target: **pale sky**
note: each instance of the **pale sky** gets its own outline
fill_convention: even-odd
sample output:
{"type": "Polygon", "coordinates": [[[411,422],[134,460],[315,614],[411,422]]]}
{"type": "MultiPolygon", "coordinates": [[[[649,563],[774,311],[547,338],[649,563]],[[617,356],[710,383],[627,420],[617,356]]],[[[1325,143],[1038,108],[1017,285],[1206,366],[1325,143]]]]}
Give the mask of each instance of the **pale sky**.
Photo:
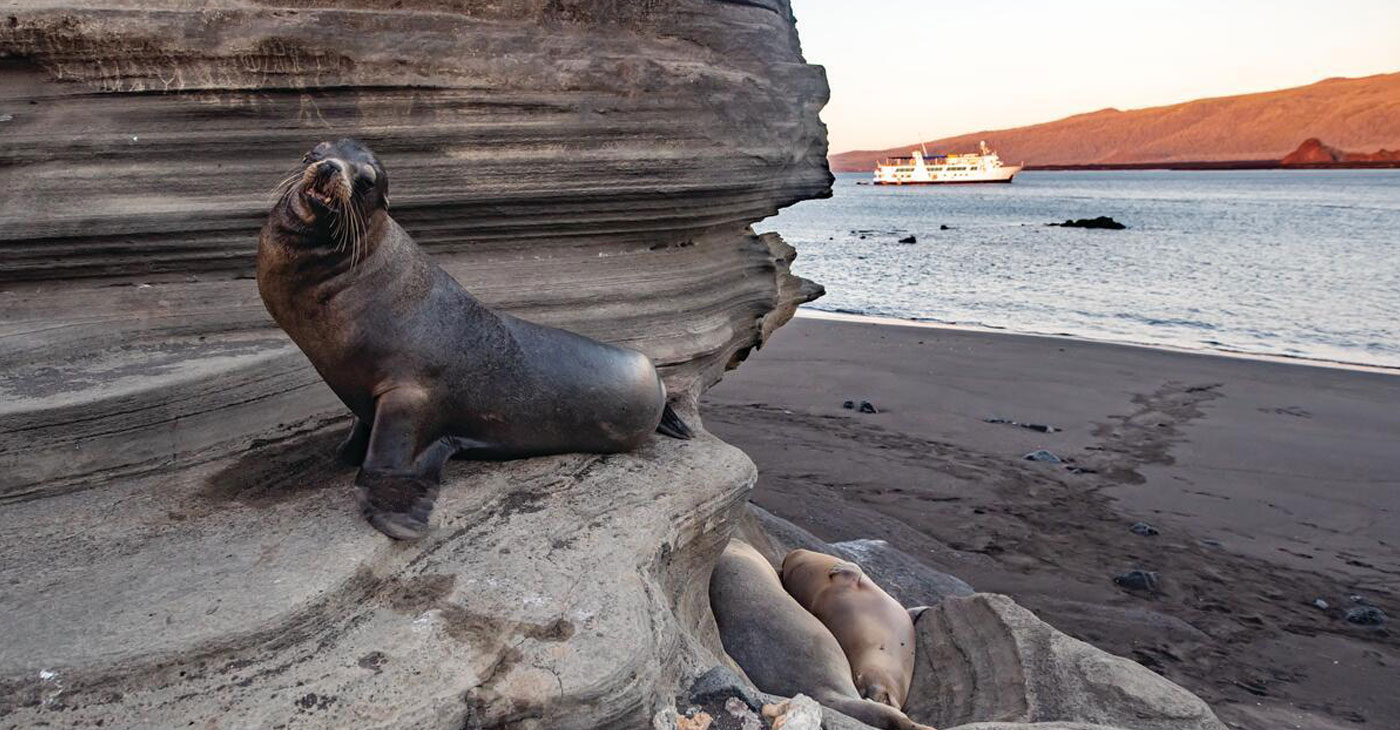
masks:
{"type": "Polygon", "coordinates": [[[1019,126],[1109,107],[1127,109],[1301,85],[1335,76],[1358,76],[1400,71],[1400,0],[1022,0],[792,0],[806,60],[826,67],[832,95],[822,117],[829,127],[831,152],[881,148],[981,130],[1019,126]]]}

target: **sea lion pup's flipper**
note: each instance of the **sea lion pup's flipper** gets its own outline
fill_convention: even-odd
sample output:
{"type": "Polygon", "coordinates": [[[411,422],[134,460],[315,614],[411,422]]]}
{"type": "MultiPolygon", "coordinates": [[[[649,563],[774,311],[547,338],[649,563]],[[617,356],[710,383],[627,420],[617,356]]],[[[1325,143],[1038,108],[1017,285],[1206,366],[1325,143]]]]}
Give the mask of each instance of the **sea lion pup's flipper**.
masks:
{"type": "Polygon", "coordinates": [[[690,429],[673,409],[668,402],[664,407],[662,418],[655,431],[661,434],[676,439],[687,440],[692,438],[693,434],[690,429]]]}
{"type": "Polygon", "coordinates": [[[889,705],[876,702],[872,700],[843,697],[824,697],[816,698],[819,702],[872,727],[882,730],[936,730],[930,726],[916,723],[901,711],[889,705]]]}
{"type": "Polygon", "coordinates": [[[898,707],[897,703],[893,700],[891,693],[881,684],[877,682],[866,682],[862,690],[861,695],[863,698],[894,707],[898,707]]]}

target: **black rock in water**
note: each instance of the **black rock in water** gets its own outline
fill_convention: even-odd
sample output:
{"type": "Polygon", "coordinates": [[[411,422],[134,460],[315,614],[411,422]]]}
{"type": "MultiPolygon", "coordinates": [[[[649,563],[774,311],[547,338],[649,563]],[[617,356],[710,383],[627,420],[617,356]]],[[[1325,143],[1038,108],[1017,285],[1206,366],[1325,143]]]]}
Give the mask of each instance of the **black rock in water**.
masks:
{"type": "Polygon", "coordinates": [[[1050,451],[1041,449],[1031,452],[1022,457],[1026,460],[1051,463],[1061,463],[1062,459],[1050,451]]]}
{"type": "Polygon", "coordinates": [[[847,400],[843,402],[842,408],[847,409],[855,409],[855,402],[851,400],[847,400]]]}
{"type": "Polygon", "coordinates": [[[860,403],[859,408],[859,412],[862,413],[874,414],[879,412],[877,408],[871,402],[862,400],[860,403]]]}
{"type": "Polygon", "coordinates": [[[941,225],[940,226],[940,230],[951,230],[951,229],[948,225],[944,224],[943,224],[941,225]]]}
{"type": "Polygon", "coordinates": [[[1114,577],[1113,582],[1117,585],[1128,590],[1141,591],[1157,593],[1160,585],[1159,578],[1156,572],[1136,569],[1114,577]]]}
{"type": "Polygon", "coordinates": [[[1121,230],[1127,227],[1108,216],[1100,216],[1092,219],[1068,219],[1062,223],[1049,223],[1048,226],[1081,228],[1098,229],[1121,230]]]}
{"type": "Polygon", "coordinates": [[[915,235],[912,235],[899,239],[898,243],[905,244],[912,244],[917,243],[917,239],[915,235]]]}
{"type": "Polygon", "coordinates": [[[1151,525],[1145,522],[1137,522],[1130,527],[1130,531],[1135,534],[1142,536],[1155,536],[1159,534],[1158,529],[1151,525]]]}

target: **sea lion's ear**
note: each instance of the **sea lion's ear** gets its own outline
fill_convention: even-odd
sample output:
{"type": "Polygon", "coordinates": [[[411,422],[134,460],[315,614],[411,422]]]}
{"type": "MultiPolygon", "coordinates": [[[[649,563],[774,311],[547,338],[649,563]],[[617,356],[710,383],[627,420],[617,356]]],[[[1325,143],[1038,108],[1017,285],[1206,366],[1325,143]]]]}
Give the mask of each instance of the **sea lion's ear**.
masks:
{"type": "Polygon", "coordinates": [[[829,570],[827,575],[834,580],[839,579],[849,580],[858,582],[863,575],[863,573],[859,566],[854,563],[843,561],[835,563],[829,570]]]}

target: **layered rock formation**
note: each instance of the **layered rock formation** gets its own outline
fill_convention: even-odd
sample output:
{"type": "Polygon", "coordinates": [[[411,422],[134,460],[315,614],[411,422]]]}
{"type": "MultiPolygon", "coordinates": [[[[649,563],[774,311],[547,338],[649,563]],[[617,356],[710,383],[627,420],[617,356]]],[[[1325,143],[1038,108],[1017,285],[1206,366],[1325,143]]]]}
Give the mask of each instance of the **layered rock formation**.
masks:
{"type": "Polygon", "coordinates": [[[348,474],[329,459],[345,411],[264,311],[251,276],[257,233],[269,204],[266,194],[318,140],[353,134],[375,147],[391,176],[392,214],[454,275],[483,300],[522,316],[639,349],[658,361],[672,393],[691,400],[821,289],[787,273],[793,251],[774,236],[755,236],[748,225],[797,200],[827,195],[822,70],[804,63],[785,0],[642,2],[528,0],[276,3],[259,0],[39,2],[0,12],[0,407],[0,635],[0,726],[207,727],[640,727],[672,700],[683,679],[719,662],[705,598],[707,572],[754,477],[751,461],[713,438],[652,444],[637,454],[449,466],[438,532],[420,545],[391,544],[355,515],[348,474]]]}
{"type": "Polygon", "coordinates": [[[393,214],[426,247],[480,299],[528,318],[643,350],[661,364],[672,392],[698,392],[820,289],[786,274],[792,251],[774,237],[755,237],[747,225],[797,200],[828,194],[824,130],[816,114],[827,97],[822,71],[802,61],[787,2],[471,2],[325,3],[311,10],[266,1],[30,2],[0,22],[0,190],[0,420],[0,494],[11,499],[91,486],[111,475],[172,467],[244,448],[255,439],[304,431],[341,409],[264,311],[251,278],[257,232],[268,209],[267,193],[317,140],[349,134],[368,140],[390,171],[393,214]]]}

